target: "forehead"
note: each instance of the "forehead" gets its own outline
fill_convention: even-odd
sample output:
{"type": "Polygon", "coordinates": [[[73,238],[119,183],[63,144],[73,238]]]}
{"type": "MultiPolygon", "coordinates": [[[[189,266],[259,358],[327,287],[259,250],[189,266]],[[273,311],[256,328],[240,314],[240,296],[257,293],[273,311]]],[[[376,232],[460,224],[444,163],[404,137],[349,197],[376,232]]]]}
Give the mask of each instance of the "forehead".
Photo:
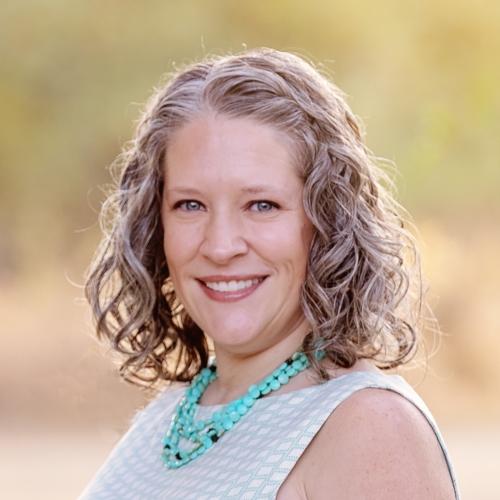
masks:
{"type": "Polygon", "coordinates": [[[168,143],[164,165],[167,183],[174,183],[179,180],[208,181],[215,178],[219,182],[234,180],[244,180],[253,176],[255,181],[270,180],[285,182],[299,179],[292,139],[285,133],[272,126],[260,123],[249,118],[230,118],[218,115],[202,115],[189,122],[173,133],[168,143]]]}

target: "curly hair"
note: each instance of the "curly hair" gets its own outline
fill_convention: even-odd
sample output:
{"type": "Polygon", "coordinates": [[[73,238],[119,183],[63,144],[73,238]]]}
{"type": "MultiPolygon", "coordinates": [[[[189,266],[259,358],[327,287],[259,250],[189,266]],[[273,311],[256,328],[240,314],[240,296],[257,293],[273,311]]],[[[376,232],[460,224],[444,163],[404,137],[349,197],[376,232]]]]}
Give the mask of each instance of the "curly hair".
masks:
{"type": "Polygon", "coordinates": [[[210,350],[205,334],[191,318],[175,295],[162,245],[161,203],[164,181],[162,166],[172,133],[197,116],[210,111],[231,118],[247,117],[285,132],[296,145],[296,158],[304,184],[303,207],[315,230],[309,252],[306,277],[301,290],[301,307],[311,328],[302,345],[319,380],[327,380],[329,376],[312,355],[319,342],[331,361],[344,368],[350,367],[360,358],[371,359],[383,370],[408,362],[414,355],[418,345],[423,299],[418,250],[407,226],[406,213],[393,197],[393,182],[365,145],[360,124],[346,103],[345,96],[322,69],[297,54],[265,48],[259,48],[228,55],[213,55],[167,75],[167,80],[156,89],[144,109],[133,137],[111,167],[114,183],[103,204],[99,219],[104,236],[86,273],[85,294],[95,318],[97,338],[106,338],[122,360],[119,373],[127,382],[150,388],[163,381],[188,382],[207,364],[210,350]]]}

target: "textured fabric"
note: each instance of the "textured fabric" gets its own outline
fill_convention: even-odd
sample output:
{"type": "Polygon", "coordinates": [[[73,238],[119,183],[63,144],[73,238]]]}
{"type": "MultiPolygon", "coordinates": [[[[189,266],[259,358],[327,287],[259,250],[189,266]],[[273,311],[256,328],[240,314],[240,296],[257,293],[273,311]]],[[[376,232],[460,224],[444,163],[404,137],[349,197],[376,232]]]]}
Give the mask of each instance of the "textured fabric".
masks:
{"type": "MultiPolygon", "coordinates": [[[[364,388],[383,388],[400,394],[414,404],[428,420],[442,448],[455,490],[455,498],[459,498],[457,483],[444,441],[431,413],[417,393],[401,376],[367,372],[351,372],[319,385],[257,400],[251,411],[246,415],[210,449],[205,454],[176,470],[166,469],[160,457],[162,448],[161,441],[166,432],[176,404],[184,394],[184,387],[164,391],[136,415],[129,430],[120,440],[79,499],[84,500],[129,500],[158,499],[208,500],[232,498],[237,499],[274,499],[280,486],[314,436],[334,409],[353,393],[364,388]]],[[[199,406],[197,417],[206,418],[221,405],[199,406]]]]}

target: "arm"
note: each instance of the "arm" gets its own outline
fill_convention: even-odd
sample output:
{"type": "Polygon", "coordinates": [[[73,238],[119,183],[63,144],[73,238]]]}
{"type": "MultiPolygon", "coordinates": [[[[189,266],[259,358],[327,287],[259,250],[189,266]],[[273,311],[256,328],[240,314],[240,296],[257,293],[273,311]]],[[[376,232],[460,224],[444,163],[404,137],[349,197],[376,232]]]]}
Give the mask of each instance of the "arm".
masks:
{"type": "Polygon", "coordinates": [[[423,500],[451,500],[455,498],[451,480],[443,453],[432,429],[426,419],[412,403],[394,392],[381,389],[365,389],[357,392],[345,401],[332,413],[308,447],[304,479],[307,498],[318,500],[326,499],[345,500],[363,499],[376,500],[423,500]]]}

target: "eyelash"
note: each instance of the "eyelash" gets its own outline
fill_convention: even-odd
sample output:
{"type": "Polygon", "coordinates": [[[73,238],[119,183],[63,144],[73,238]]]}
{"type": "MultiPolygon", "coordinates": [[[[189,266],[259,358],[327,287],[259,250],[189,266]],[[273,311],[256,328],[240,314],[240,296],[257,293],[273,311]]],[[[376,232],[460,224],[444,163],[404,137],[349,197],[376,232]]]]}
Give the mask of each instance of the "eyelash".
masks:
{"type": "MultiPolygon", "coordinates": [[[[264,203],[270,205],[270,207],[275,209],[279,209],[280,207],[277,203],[267,200],[256,200],[251,202],[250,201],[249,206],[251,206],[260,203],[264,203]]],[[[189,203],[196,203],[200,206],[202,205],[201,203],[195,200],[180,200],[174,204],[173,209],[176,210],[180,209],[183,205],[185,205],[189,203]]],[[[269,212],[273,211],[271,210],[265,210],[261,213],[269,212]]],[[[185,210],[187,209],[183,210],[188,212],[192,211],[197,211],[195,210],[185,210]]]]}

